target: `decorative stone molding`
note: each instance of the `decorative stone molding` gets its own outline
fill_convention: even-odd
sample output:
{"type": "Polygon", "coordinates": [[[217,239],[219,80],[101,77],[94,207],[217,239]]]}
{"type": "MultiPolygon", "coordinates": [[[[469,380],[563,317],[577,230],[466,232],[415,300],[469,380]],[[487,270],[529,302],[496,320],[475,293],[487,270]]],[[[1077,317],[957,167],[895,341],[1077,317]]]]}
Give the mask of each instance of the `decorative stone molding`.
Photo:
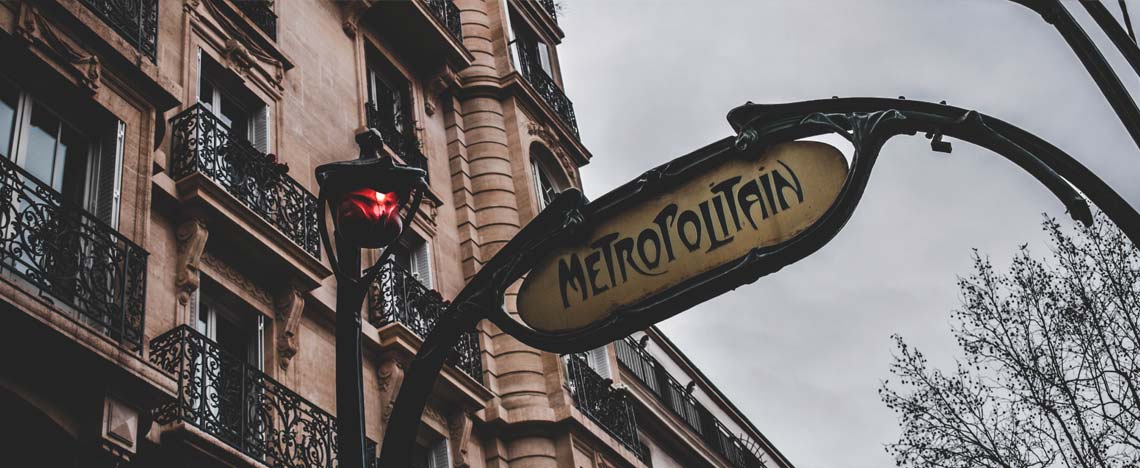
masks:
{"type": "Polygon", "coordinates": [[[381,418],[385,425],[385,431],[393,409],[396,398],[404,377],[405,363],[394,353],[385,353],[377,370],[378,376],[378,385],[381,407],[381,418]]]}
{"type": "MultiPolygon", "coordinates": [[[[192,295],[200,286],[200,264],[205,248],[209,233],[205,222],[199,219],[192,219],[181,224],[176,231],[176,237],[178,244],[177,262],[175,268],[175,282],[178,307],[183,308],[187,306],[192,295]]],[[[187,315],[179,314],[187,320],[192,319],[187,315]]]]}
{"type": "Polygon", "coordinates": [[[99,58],[93,54],[89,53],[80,45],[59,31],[47,20],[35,10],[29,2],[25,1],[20,3],[16,28],[16,35],[26,44],[40,49],[52,58],[56,59],[58,65],[73,75],[84,86],[93,93],[98,89],[101,71],[99,58]]]}
{"type": "Polygon", "coordinates": [[[434,115],[437,109],[435,102],[443,93],[458,86],[459,82],[459,77],[452,71],[450,67],[445,65],[441,71],[427,82],[424,95],[425,107],[425,111],[429,117],[434,115]]]}
{"type": "Polygon", "coordinates": [[[274,306],[274,301],[272,296],[268,291],[254,283],[232,267],[223,261],[206,252],[202,256],[202,263],[210,267],[213,273],[215,273],[250,295],[253,299],[266,306],[274,306]]]}
{"type": "Polygon", "coordinates": [[[293,65],[283,63],[281,57],[266,50],[230,19],[218,4],[221,0],[185,0],[183,7],[190,17],[198,35],[222,55],[226,65],[243,79],[255,84],[278,100],[283,94],[284,71],[293,65]]]}
{"type": "Polygon", "coordinates": [[[547,127],[534,121],[528,121],[527,126],[528,134],[535,137],[539,140],[551,151],[558,163],[562,168],[570,183],[576,186],[580,186],[577,171],[577,167],[563,148],[563,143],[561,139],[547,127]]]}
{"type": "Polygon", "coordinates": [[[348,37],[353,38],[357,36],[359,28],[359,24],[364,14],[372,5],[374,1],[368,0],[351,0],[342,3],[345,9],[344,19],[342,23],[342,29],[348,37]]]}
{"type": "Polygon", "coordinates": [[[305,302],[303,294],[297,288],[290,288],[279,295],[275,303],[277,315],[277,340],[276,347],[278,352],[279,364],[282,370],[287,370],[291,360],[299,350],[299,337],[298,333],[305,302]]]}
{"type": "Polygon", "coordinates": [[[471,417],[463,411],[457,411],[450,416],[448,425],[450,445],[452,452],[453,468],[469,468],[467,447],[470,441],[473,424],[471,417]]]}

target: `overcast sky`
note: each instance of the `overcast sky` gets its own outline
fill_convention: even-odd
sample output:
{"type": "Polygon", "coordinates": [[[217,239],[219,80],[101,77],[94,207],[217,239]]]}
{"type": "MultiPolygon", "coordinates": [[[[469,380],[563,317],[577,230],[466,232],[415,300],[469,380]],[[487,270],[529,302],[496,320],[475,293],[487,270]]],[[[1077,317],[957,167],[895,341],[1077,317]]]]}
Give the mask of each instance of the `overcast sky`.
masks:
{"type": "MultiPolygon", "coordinates": [[[[586,193],[593,199],[650,168],[732,133],[724,117],[728,110],[747,101],[772,103],[838,96],[903,96],[977,109],[1036,133],[1088,165],[1134,205],[1140,205],[1140,154],[1079,62],[1054,29],[1032,12],[1007,0],[566,0],[561,24],[567,36],[559,50],[566,90],[575,105],[583,140],[595,158],[582,172],[586,193]]],[[[1028,242],[1044,255],[1041,213],[1068,220],[1060,204],[1036,181],[997,155],[955,140],[953,155],[931,153],[925,139],[898,137],[886,146],[863,202],[848,225],[832,243],[808,259],[664,322],[661,327],[793,463],[800,467],[873,467],[894,465],[882,447],[898,436],[896,416],[881,403],[876,392],[891,360],[890,334],[899,333],[942,363],[954,355],[949,314],[960,303],[955,278],[970,272],[972,247],[990,254],[997,265],[1006,265],[1018,245],[1028,242]]],[[[1067,4],[1104,48],[1127,83],[1140,84],[1074,0],[1067,4]]]]}

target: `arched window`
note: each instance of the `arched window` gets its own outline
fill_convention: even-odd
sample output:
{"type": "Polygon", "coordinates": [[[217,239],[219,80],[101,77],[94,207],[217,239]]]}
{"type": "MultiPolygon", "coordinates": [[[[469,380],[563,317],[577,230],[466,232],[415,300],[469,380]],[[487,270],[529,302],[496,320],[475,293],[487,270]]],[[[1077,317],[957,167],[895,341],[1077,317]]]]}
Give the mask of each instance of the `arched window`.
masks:
{"type": "Polygon", "coordinates": [[[531,166],[538,205],[540,211],[552,202],[559,192],[563,190],[563,186],[555,182],[556,179],[547,172],[542,161],[553,161],[554,157],[550,152],[540,145],[536,143],[531,145],[530,151],[531,157],[531,166]]]}

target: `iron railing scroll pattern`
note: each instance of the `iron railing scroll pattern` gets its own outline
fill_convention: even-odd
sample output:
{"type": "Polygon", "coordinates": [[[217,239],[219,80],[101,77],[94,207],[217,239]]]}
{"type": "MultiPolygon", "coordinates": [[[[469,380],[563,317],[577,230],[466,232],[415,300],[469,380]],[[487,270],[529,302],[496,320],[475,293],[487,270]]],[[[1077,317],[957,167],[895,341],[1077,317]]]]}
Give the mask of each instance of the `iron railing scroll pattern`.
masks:
{"type": "Polygon", "coordinates": [[[518,59],[521,74],[528,83],[532,86],[542,99],[574,134],[576,138],[580,137],[576,116],[572,102],[543,68],[537,55],[537,46],[519,39],[514,50],[518,59]]]}
{"type": "Polygon", "coordinates": [[[631,338],[615,341],[615,350],[619,363],[628,370],[647,388],[674,414],[702,438],[706,444],[738,468],[755,468],[764,467],[758,443],[732,434],[730,430],[703,405],[690,395],[682,384],[669,374],[659,362],[631,338]]]}
{"type": "Polygon", "coordinates": [[[557,6],[555,0],[535,0],[556,24],[557,22],[557,6]]]}
{"type": "Polygon", "coordinates": [[[158,29],[158,0],[80,0],[83,4],[105,22],[131,45],[153,62],[156,61],[158,29]]]}
{"type": "Polygon", "coordinates": [[[176,398],[155,410],[155,420],[161,424],[181,421],[195,426],[245,454],[272,468],[331,468],[337,466],[336,425],[333,416],[247,363],[243,358],[226,353],[214,342],[189,326],[182,325],[152,340],[150,344],[150,360],[179,381],[176,398]]]}
{"type": "MultiPolygon", "coordinates": [[[[377,130],[386,146],[396,153],[405,164],[428,171],[427,157],[421,152],[421,142],[410,130],[413,126],[411,120],[395,115],[391,112],[382,112],[375,102],[367,102],[366,107],[368,126],[377,130]]],[[[387,104],[384,108],[391,108],[387,104]]]]}
{"type": "Polygon", "coordinates": [[[463,36],[459,10],[452,0],[424,0],[429,10],[444,26],[447,31],[458,41],[462,43],[463,36]]]}
{"type": "Polygon", "coordinates": [[[172,136],[171,175],[176,180],[197,172],[216,182],[239,201],[279,230],[293,242],[314,257],[320,259],[317,199],[296,181],[286,175],[283,166],[256,149],[249,141],[233,134],[228,127],[203,105],[197,104],[171,119],[172,136]]]}
{"type": "MultiPolygon", "coordinates": [[[[388,262],[382,266],[369,298],[370,321],[378,328],[391,323],[400,323],[421,338],[427,337],[429,332],[434,328],[440,316],[448,305],[439,293],[424,286],[420,280],[402,267],[392,262],[388,262]]],[[[481,383],[483,375],[481,352],[477,330],[464,333],[457,343],[448,362],[481,383]]]]}
{"type": "Polygon", "coordinates": [[[278,18],[273,9],[273,2],[269,0],[234,0],[238,8],[261,30],[273,40],[277,40],[277,28],[278,18]]]}
{"type": "Polygon", "coordinates": [[[648,448],[640,441],[632,403],[627,392],[614,388],[610,379],[604,378],[592,369],[584,356],[577,354],[564,355],[568,383],[575,406],[584,414],[603,428],[611,435],[636,454],[644,462],[649,463],[648,448]]]}
{"type": "Polygon", "coordinates": [[[60,312],[96,330],[113,341],[135,353],[142,353],[147,263],[147,252],[105,223],[80,207],[65,200],[60,193],[6,158],[0,156],[0,198],[5,208],[0,211],[0,268],[50,296],[60,312]]]}

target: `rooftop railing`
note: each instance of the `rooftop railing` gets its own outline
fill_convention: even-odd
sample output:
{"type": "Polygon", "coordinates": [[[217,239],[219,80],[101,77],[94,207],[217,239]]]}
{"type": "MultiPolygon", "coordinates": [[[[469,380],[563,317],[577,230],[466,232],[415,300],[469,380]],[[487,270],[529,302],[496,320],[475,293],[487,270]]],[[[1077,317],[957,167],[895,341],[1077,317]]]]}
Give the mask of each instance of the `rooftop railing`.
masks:
{"type": "Polygon", "coordinates": [[[142,353],[147,264],[147,252],[111,227],[82,208],[65,200],[61,194],[5,157],[0,157],[0,225],[0,269],[18,284],[37,289],[56,305],[56,310],[99,332],[132,352],[142,353]]]}
{"type": "Polygon", "coordinates": [[[699,402],[674,378],[661,366],[659,362],[630,337],[614,343],[618,362],[627,369],[657,397],[659,401],[691,429],[698,434],[706,444],[737,468],[758,468],[766,466],[761,459],[758,443],[752,440],[733,435],[727,427],[699,402]]]}
{"type": "Polygon", "coordinates": [[[196,104],[172,118],[171,177],[177,180],[194,173],[200,173],[218,184],[240,202],[276,228],[293,242],[314,257],[320,259],[317,198],[285,173],[285,169],[245,139],[233,134],[227,126],[202,104],[196,104]]]}

